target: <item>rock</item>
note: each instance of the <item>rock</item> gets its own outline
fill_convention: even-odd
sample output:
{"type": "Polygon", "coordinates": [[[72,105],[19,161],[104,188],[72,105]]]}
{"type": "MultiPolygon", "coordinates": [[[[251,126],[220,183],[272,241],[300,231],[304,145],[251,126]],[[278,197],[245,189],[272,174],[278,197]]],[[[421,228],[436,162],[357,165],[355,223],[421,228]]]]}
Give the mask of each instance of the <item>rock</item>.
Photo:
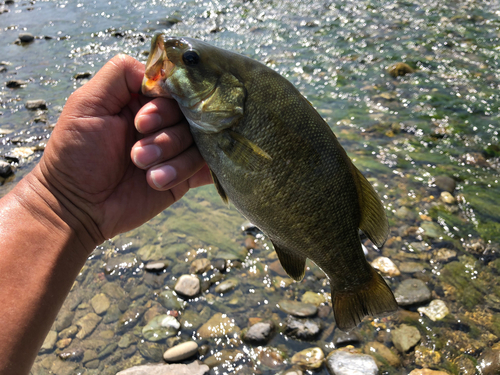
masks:
{"type": "Polygon", "coordinates": [[[189,358],[197,354],[198,350],[198,344],[193,341],[189,341],[177,345],[167,350],[163,355],[163,357],[166,362],[179,362],[189,358]]]}
{"type": "Polygon", "coordinates": [[[117,283],[113,283],[109,282],[111,283],[106,283],[101,287],[101,291],[110,297],[117,300],[121,300],[125,298],[127,294],[117,283]]]}
{"type": "Polygon", "coordinates": [[[454,250],[449,249],[445,248],[443,248],[436,250],[433,254],[433,260],[437,262],[444,262],[442,263],[448,262],[455,259],[457,256],[457,252],[454,250]]]}
{"type": "Polygon", "coordinates": [[[456,182],[454,179],[444,175],[439,176],[435,177],[434,184],[440,189],[444,191],[446,191],[450,193],[453,193],[456,187],[456,182]]]}
{"type": "Polygon", "coordinates": [[[311,319],[299,319],[292,316],[288,316],[285,322],[286,326],[286,333],[291,336],[300,339],[307,340],[311,340],[317,337],[320,331],[320,324],[311,319]]]}
{"type": "Polygon", "coordinates": [[[90,76],[91,78],[92,74],[91,72],[82,72],[74,74],[73,78],[76,80],[89,78],[90,76]]]}
{"type": "Polygon", "coordinates": [[[105,294],[101,293],[96,295],[91,299],[90,303],[96,314],[101,315],[105,313],[109,308],[110,306],[110,302],[108,298],[105,294]]]}
{"type": "Polygon", "coordinates": [[[313,305],[313,304],[287,300],[281,300],[278,304],[280,310],[288,314],[300,317],[307,317],[314,316],[317,312],[317,306],[313,305]]]}
{"type": "MultiPolygon", "coordinates": [[[[410,372],[409,375],[450,375],[450,373],[443,371],[438,371],[425,368],[423,369],[415,369],[410,372]]],[[[475,371],[470,374],[474,374],[476,373],[475,371]]]]}
{"type": "Polygon", "coordinates": [[[118,347],[122,348],[123,349],[127,348],[131,345],[136,343],[137,342],[137,338],[132,334],[131,333],[127,333],[122,336],[121,337],[118,343],[118,347]]]}
{"type": "Polygon", "coordinates": [[[107,324],[110,323],[118,321],[122,313],[118,306],[119,305],[114,304],[110,306],[111,307],[107,310],[106,314],[103,319],[103,323],[107,324]]]}
{"type": "Polygon", "coordinates": [[[19,41],[22,43],[29,43],[33,41],[35,39],[33,35],[29,33],[20,33],[18,36],[19,41]]]}
{"type": "Polygon", "coordinates": [[[456,200],[454,196],[450,193],[446,191],[442,191],[440,195],[440,200],[447,204],[456,204],[456,200]]]}
{"type": "Polygon", "coordinates": [[[70,345],[72,341],[72,338],[63,338],[65,339],[58,340],[56,343],[56,347],[61,350],[64,349],[70,345]]]}
{"type": "Polygon", "coordinates": [[[229,279],[222,282],[218,285],[216,286],[215,291],[216,293],[220,293],[222,294],[230,291],[234,289],[239,284],[238,280],[233,278],[234,279],[229,279]]]}
{"type": "Polygon", "coordinates": [[[412,68],[407,64],[402,62],[398,62],[398,63],[392,65],[388,68],[388,72],[391,76],[395,78],[401,76],[405,76],[403,75],[414,73],[414,69],[412,68]]]}
{"type": "Polygon", "coordinates": [[[56,343],[58,337],[58,333],[55,331],[50,330],[43,343],[39,352],[40,353],[45,353],[50,352],[53,350],[56,343]]]}
{"type": "Polygon", "coordinates": [[[235,349],[221,349],[223,350],[217,351],[216,355],[212,355],[203,362],[210,367],[218,366],[224,363],[232,363],[245,357],[245,355],[242,351],[235,349]]]}
{"type": "Polygon", "coordinates": [[[144,326],[142,330],[142,334],[147,340],[155,342],[162,340],[168,337],[174,336],[180,328],[180,324],[174,316],[164,314],[155,317],[144,326]]]}
{"type": "Polygon", "coordinates": [[[242,339],[247,342],[258,344],[265,344],[269,340],[274,327],[273,323],[269,322],[258,322],[250,327],[248,330],[244,331],[242,339]]]}
{"type": "Polygon", "coordinates": [[[378,375],[378,367],[374,359],[370,355],[351,353],[340,350],[334,350],[327,358],[327,367],[331,375],[378,375]]]}
{"type": "Polygon", "coordinates": [[[19,88],[27,84],[27,82],[20,80],[10,80],[6,82],[6,87],[11,88],[19,88]]]}
{"type": "Polygon", "coordinates": [[[74,338],[78,332],[78,327],[75,325],[73,325],[61,331],[58,335],[59,338],[63,339],[70,338],[74,338]]]}
{"type": "Polygon", "coordinates": [[[199,278],[195,276],[191,275],[182,275],[178,279],[174,289],[177,293],[190,298],[194,297],[200,293],[201,286],[199,278]]]}
{"type": "Polygon", "coordinates": [[[122,275],[128,271],[135,268],[139,265],[139,261],[134,253],[129,253],[120,256],[108,259],[105,264],[104,269],[107,275],[111,276],[114,278],[122,275]]]}
{"type": "Polygon", "coordinates": [[[429,289],[422,280],[416,279],[411,278],[403,281],[398,287],[394,293],[397,303],[401,306],[407,306],[426,302],[431,299],[431,293],[429,289]]]}
{"type": "Polygon", "coordinates": [[[50,374],[65,375],[72,375],[78,372],[75,370],[78,368],[78,364],[73,362],[64,361],[60,360],[62,359],[56,358],[53,362],[52,366],[50,368],[50,374]]]}
{"type": "Polygon", "coordinates": [[[145,270],[149,272],[159,272],[163,270],[168,267],[168,262],[166,261],[156,261],[152,262],[148,262],[144,267],[145,270]]]}
{"type": "Polygon", "coordinates": [[[147,285],[143,284],[141,284],[134,287],[130,290],[129,297],[133,300],[135,300],[141,297],[142,297],[148,293],[150,289],[147,285]]]}
{"type": "Polygon", "coordinates": [[[197,334],[200,338],[210,338],[221,337],[233,333],[238,332],[239,330],[234,321],[234,320],[221,313],[218,313],[213,316],[204,324],[198,329],[197,334]]]}
{"type": "Polygon", "coordinates": [[[309,348],[295,354],[293,356],[291,359],[291,364],[296,364],[306,369],[310,370],[314,370],[318,369],[322,366],[324,358],[324,354],[320,347],[315,347],[313,348],[309,348]]]}
{"type": "Polygon", "coordinates": [[[42,99],[37,99],[39,100],[28,100],[25,104],[26,109],[31,110],[35,110],[40,109],[45,110],[47,109],[47,105],[46,101],[42,99]]]}
{"type": "Polygon", "coordinates": [[[418,273],[422,272],[425,268],[425,265],[421,263],[415,262],[404,262],[400,263],[399,268],[402,273],[418,273]]]}
{"type": "Polygon", "coordinates": [[[432,238],[438,238],[442,236],[443,235],[443,231],[441,227],[438,223],[426,221],[421,224],[420,227],[423,231],[423,235],[432,238]]]}
{"type": "Polygon", "coordinates": [[[464,374],[468,375],[471,374],[476,374],[477,372],[475,361],[470,357],[467,355],[462,354],[453,360],[453,363],[457,369],[459,374],[464,374]]]}
{"type": "Polygon", "coordinates": [[[89,313],[76,322],[76,324],[80,329],[76,336],[77,338],[82,339],[83,339],[90,335],[94,330],[100,322],[102,319],[101,317],[94,313],[89,313]]]}
{"type": "Polygon", "coordinates": [[[206,258],[203,258],[199,259],[195,259],[191,264],[189,272],[192,274],[202,274],[210,270],[211,266],[210,260],[206,258]]]}
{"type": "Polygon", "coordinates": [[[481,355],[478,360],[478,366],[480,370],[482,375],[496,375],[500,373],[500,350],[498,349],[494,350],[490,349],[486,349],[481,355]]]}
{"type": "Polygon", "coordinates": [[[71,326],[75,314],[73,311],[65,310],[61,310],[58,315],[56,320],[54,324],[55,330],[60,332],[61,331],[71,326]]]}
{"type": "Polygon", "coordinates": [[[390,259],[386,257],[378,257],[372,262],[372,266],[383,274],[384,274],[390,277],[395,277],[400,275],[401,273],[397,266],[390,259]]]}
{"type": "Polygon", "coordinates": [[[270,347],[256,349],[258,350],[258,359],[265,368],[270,369],[275,371],[272,372],[276,373],[284,367],[284,356],[282,351],[276,348],[270,347]]]}
{"type": "Polygon", "coordinates": [[[399,219],[412,221],[416,219],[417,216],[415,212],[404,206],[401,207],[400,207],[396,210],[395,214],[399,219]]]}
{"type": "Polygon", "coordinates": [[[447,307],[445,302],[437,299],[432,301],[431,302],[427,307],[419,307],[417,310],[421,313],[425,314],[427,316],[433,321],[437,321],[443,319],[449,313],[449,309],[447,307]]]}
{"type": "Polygon", "coordinates": [[[0,177],[5,178],[11,177],[10,176],[14,173],[10,164],[10,163],[4,161],[0,161],[0,177]]]}
{"type": "Polygon", "coordinates": [[[346,332],[337,329],[334,334],[333,341],[332,339],[333,344],[337,347],[356,344],[364,340],[356,330],[353,330],[346,332]]]}
{"type": "Polygon", "coordinates": [[[159,294],[158,299],[162,306],[166,308],[168,310],[181,310],[183,309],[186,302],[183,301],[178,298],[174,291],[170,290],[164,290],[159,294]]]}
{"type": "Polygon", "coordinates": [[[120,333],[129,330],[135,326],[142,317],[147,307],[141,306],[133,306],[122,315],[119,319],[116,326],[117,333],[120,333]]]}
{"type": "Polygon", "coordinates": [[[420,345],[415,348],[415,364],[422,367],[426,366],[427,367],[438,367],[441,361],[441,354],[434,350],[420,345]]]}
{"type": "Polygon", "coordinates": [[[311,304],[317,306],[318,308],[321,304],[326,303],[326,299],[325,299],[324,295],[310,291],[307,291],[302,295],[301,300],[302,303],[311,304]]]}
{"type": "Polygon", "coordinates": [[[165,350],[163,345],[156,343],[140,340],[137,345],[137,348],[143,357],[149,360],[156,362],[161,362],[163,354],[165,350]]]}
{"type": "Polygon", "coordinates": [[[59,358],[60,358],[65,361],[79,362],[83,359],[84,355],[84,349],[79,347],[71,350],[64,351],[59,354],[59,358]]]}
{"type": "Polygon", "coordinates": [[[379,366],[385,364],[384,362],[388,363],[391,366],[395,367],[399,367],[401,364],[399,357],[383,344],[377,341],[373,341],[367,343],[364,349],[365,354],[368,354],[375,357],[376,361],[379,366]],[[380,357],[382,361],[378,361],[380,357]]]}
{"type": "Polygon", "coordinates": [[[175,364],[147,365],[133,367],[119,372],[115,375],[201,375],[208,374],[209,370],[210,370],[208,366],[203,364],[198,361],[188,364],[175,364]]]}
{"type": "Polygon", "coordinates": [[[273,271],[279,275],[285,277],[289,277],[285,270],[283,268],[279,260],[276,260],[269,265],[269,269],[273,271]]]}
{"type": "Polygon", "coordinates": [[[392,341],[397,350],[403,353],[409,351],[413,347],[420,341],[421,337],[419,330],[415,327],[403,324],[397,328],[393,329],[391,333],[392,337],[392,341]]]}

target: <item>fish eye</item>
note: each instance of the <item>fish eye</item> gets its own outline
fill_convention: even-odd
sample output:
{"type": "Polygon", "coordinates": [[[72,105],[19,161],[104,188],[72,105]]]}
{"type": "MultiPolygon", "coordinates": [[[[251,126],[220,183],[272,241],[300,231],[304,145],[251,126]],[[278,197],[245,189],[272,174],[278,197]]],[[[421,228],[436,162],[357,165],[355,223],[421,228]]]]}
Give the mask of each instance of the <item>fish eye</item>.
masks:
{"type": "Polygon", "coordinates": [[[198,64],[199,60],[200,62],[200,57],[197,52],[193,51],[194,50],[189,50],[184,53],[182,57],[184,63],[189,66],[198,64]]]}

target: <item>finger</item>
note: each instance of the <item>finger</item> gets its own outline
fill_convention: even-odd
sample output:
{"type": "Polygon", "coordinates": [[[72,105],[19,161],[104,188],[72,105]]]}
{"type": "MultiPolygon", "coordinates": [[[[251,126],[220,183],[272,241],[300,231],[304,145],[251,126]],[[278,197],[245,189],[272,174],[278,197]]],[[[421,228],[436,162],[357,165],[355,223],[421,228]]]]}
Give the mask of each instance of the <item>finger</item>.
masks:
{"type": "Polygon", "coordinates": [[[193,188],[211,184],[213,184],[213,180],[211,174],[210,175],[210,170],[207,164],[205,164],[202,168],[191,177],[188,179],[189,187],[189,188],[193,188]]]}
{"type": "Polygon", "coordinates": [[[185,150],[192,145],[193,141],[188,125],[184,121],[172,126],[164,129],[137,142],[133,147],[131,151],[131,157],[135,165],[142,169],[146,169],[152,165],[161,163],[173,158],[185,150]]]}
{"type": "Polygon", "coordinates": [[[140,133],[147,134],[157,131],[162,128],[170,126],[179,122],[183,117],[183,115],[179,108],[176,101],[172,99],[162,98],[155,98],[140,109],[135,118],[135,127],[140,133]]]}
{"type": "Polygon", "coordinates": [[[149,169],[146,175],[148,183],[154,189],[162,191],[167,190],[180,183],[190,178],[204,166],[205,162],[201,156],[197,148],[193,145],[179,155],[165,163],[157,165],[149,169]]]}

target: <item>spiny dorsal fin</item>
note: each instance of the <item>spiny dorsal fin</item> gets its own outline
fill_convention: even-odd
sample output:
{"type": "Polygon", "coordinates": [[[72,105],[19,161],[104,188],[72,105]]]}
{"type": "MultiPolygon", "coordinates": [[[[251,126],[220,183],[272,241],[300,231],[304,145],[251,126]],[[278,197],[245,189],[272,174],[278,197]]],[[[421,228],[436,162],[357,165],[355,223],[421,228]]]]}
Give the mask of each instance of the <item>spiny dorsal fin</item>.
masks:
{"type": "Polygon", "coordinates": [[[224,190],[216,176],[210,168],[210,173],[214,182],[214,184],[216,188],[217,191],[221,197],[224,203],[229,206],[229,201],[227,196],[224,190]]]}
{"type": "Polygon", "coordinates": [[[334,291],[332,288],[332,295],[333,309],[336,323],[339,328],[344,331],[350,330],[356,327],[362,320],[366,316],[380,317],[391,313],[398,310],[399,307],[391,290],[382,277],[372,268],[371,269],[373,276],[370,281],[363,285],[360,285],[356,290],[348,291],[334,291]]]}
{"type": "Polygon", "coordinates": [[[389,233],[389,226],[384,207],[378,195],[372,186],[356,167],[351,163],[354,176],[356,183],[361,214],[361,219],[359,227],[378,248],[381,248],[385,242],[389,233]]]}
{"type": "Polygon", "coordinates": [[[273,245],[278,256],[278,258],[283,268],[290,277],[295,280],[299,281],[303,279],[305,272],[305,268],[306,258],[296,254],[290,251],[283,250],[277,246],[273,242],[273,245]]]}
{"type": "Polygon", "coordinates": [[[228,136],[220,140],[219,146],[229,159],[239,166],[255,171],[260,170],[268,163],[272,160],[271,156],[254,143],[246,138],[242,135],[231,130],[228,130],[224,133],[228,136]]]}

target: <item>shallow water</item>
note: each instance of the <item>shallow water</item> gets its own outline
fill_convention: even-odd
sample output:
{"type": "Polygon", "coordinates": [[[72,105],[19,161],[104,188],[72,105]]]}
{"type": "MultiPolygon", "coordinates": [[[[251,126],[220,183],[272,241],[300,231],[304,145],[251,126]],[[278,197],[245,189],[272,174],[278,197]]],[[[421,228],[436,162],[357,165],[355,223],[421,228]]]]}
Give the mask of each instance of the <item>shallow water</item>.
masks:
{"type": "MultiPolygon", "coordinates": [[[[156,31],[199,38],[264,62],[294,83],[327,120],[360,170],[369,178],[383,198],[391,225],[391,237],[380,255],[367,241],[370,261],[383,254],[400,266],[410,261],[420,263],[421,270],[386,279],[394,291],[403,280],[411,277],[423,280],[433,292],[433,297],[445,301],[451,313],[437,324],[422,315],[400,313],[390,318],[365,321],[357,330],[363,339],[354,346],[363,350],[374,339],[391,348],[390,331],[404,321],[418,328],[422,336],[421,347],[441,353],[439,359],[420,359],[418,353],[399,354],[402,366],[379,363],[380,373],[404,373],[423,365],[459,374],[465,360],[475,365],[484,349],[498,342],[500,333],[500,286],[497,278],[500,272],[500,146],[498,136],[500,129],[500,1],[378,1],[370,0],[337,2],[291,1],[153,1],[147,2],[121,1],[33,1],[0,6],[9,11],[0,15],[0,59],[9,63],[0,75],[0,102],[1,156],[20,155],[20,147],[36,149],[15,163],[16,174],[0,187],[3,195],[34,166],[68,95],[86,81],[73,78],[76,73],[95,73],[111,56],[123,51],[145,62],[151,37],[156,31]],[[434,179],[444,174],[458,183],[453,195],[458,203],[444,203],[434,179]],[[401,60],[415,69],[415,73],[394,79],[387,72],[388,66],[401,60]],[[24,109],[25,100],[41,98],[48,102],[48,109],[40,116],[24,109]],[[33,43],[21,46],[13,43],[23,30],[38,37],[33,43]],[[457,252],[457,257],[442,261],[435,253],[443,247],[457,252]],[[26,86],[15,90],[4,86],[9,78],[27,81],[26,86]]],[[[250,317],[277,322],[276,333],[266,347],[278,349],[283,355],[276,366],[261,360],[255,347],[241,343],[235,333],[215,339],[198,339],[196,323],[183,325],[177,335],[181,342],[191,338],[210,348],[201,360],[226,348],[242,351],[241,359],[213,368],[212,373],[275,373],[292,367],[290,358],[299,350],[319,345],[326,353],[333,350],[332,337],[337,334],[331,313],[321,319],[322,331],[315,341],[299,341],[284,333],[280,324],[287,316],[275,306],[282,299],[301,299],[306,290],[329,295],[328,283],[312,265],[303,282],[290,284],[269,266],[277,259],[266,239],[258,238],[256,250],[245,250],[246,237],[239,229],[244,220],[234,209],[225,207],[212,186],[191,191],[186,198],[142,227],[106,242],[96,250],[82,271],[61,313],[73,311],[72,325],[93,310],[89,299],[103,291],[119,309],[115,315],[153,308],[179,311],[181,318],[199,316],[206,320],[219,311],[228,315],[241,330],[248,326],[250,317]],[[218,295],[208,281],[219,275],[213,270],[201,276],[208,289],[195,299],[186,301],[162,297],[161,293],[173,289],[177,277],[188,272],[193,259],[227,260],[229,267],[222,276],[239,280],[238,286],[228,294],[218,295]],[[158,275],[144,272],[144,264],[152,260],[168,260],[169,266],[158,275]],[[113,297],[109,289],[117,287],[124,299],[113,297]]],[[[129,329],[123,329],[108,309],[93,333],[82,339],[74,338],[66,349],[49,349],[38,357],[33,373],[112,373],[136,364],[160,361],[141,346],[142,329],[148,322],[142,317],[129,329]],[[94,359],[62,362],[57,354],[80,348],[101,355],[94,359]],[[136,342],[125,348],[112,346],[128,333],[136,342]]],[[[174,339],[158,341],[162,350],[174,343],[174,339]]],[[[324,366],[318,373],[328,374],[324,366]]]]}

